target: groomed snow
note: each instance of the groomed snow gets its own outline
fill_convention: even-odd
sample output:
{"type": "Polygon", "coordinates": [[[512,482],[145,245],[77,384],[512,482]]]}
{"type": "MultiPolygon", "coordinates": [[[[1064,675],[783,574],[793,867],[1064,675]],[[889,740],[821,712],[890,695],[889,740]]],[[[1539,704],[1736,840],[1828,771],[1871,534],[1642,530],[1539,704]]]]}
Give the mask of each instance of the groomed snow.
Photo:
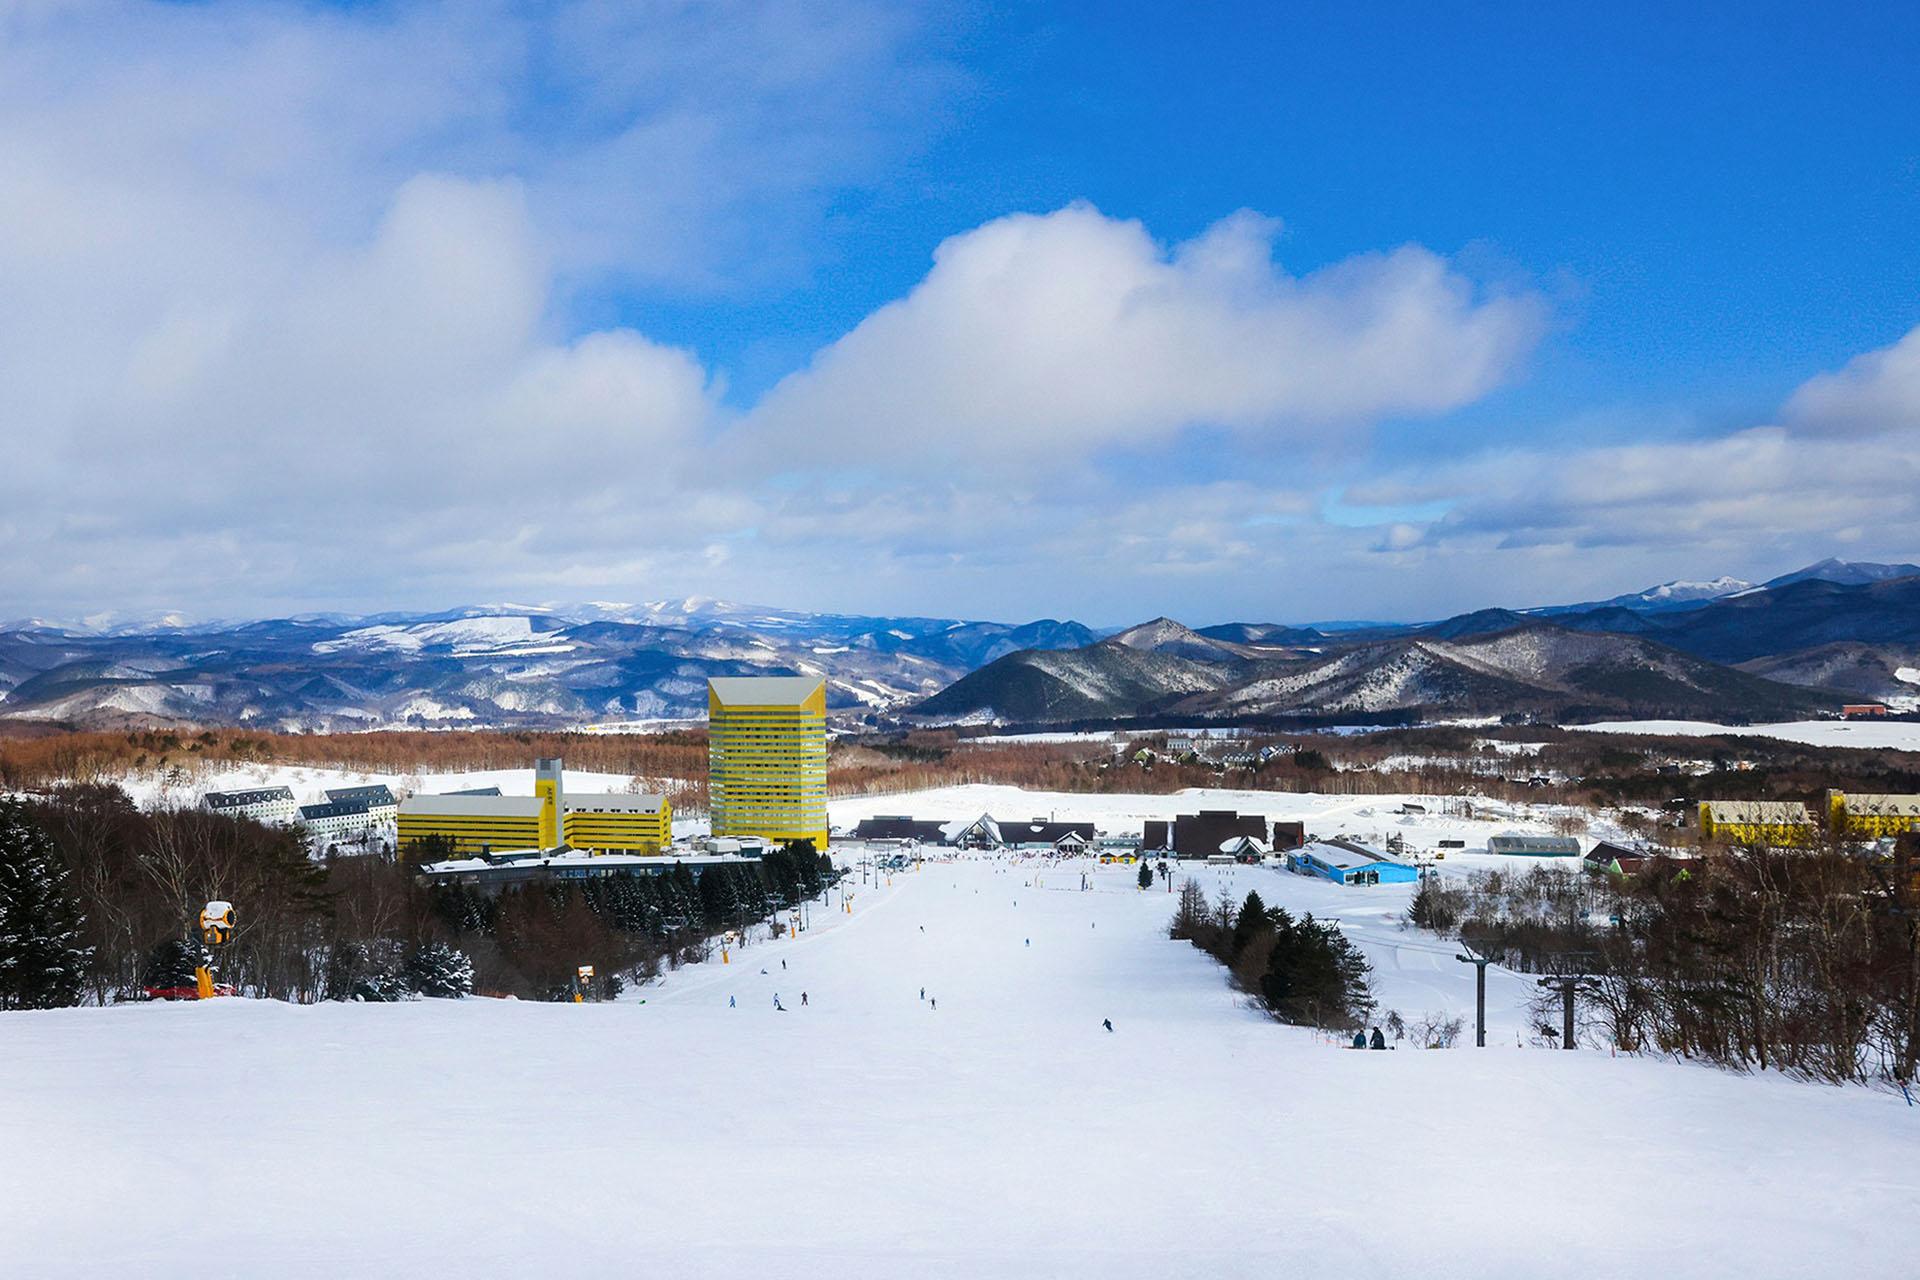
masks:
{"type": "Polygon", "coordinates": [[[1920,722],[1876,722],[1868,720],[1822,720],[1739,726],[1728,726],[1704,722],[1671,720],[1605,722],[1565,726],[1582,731],[1651,735],[1686,736],[1711,736],[1720,735],[1769,737],[1808,745],[1920,751],[1920,722]]]}
{"type": "MultiPolygon", "coordinates": [[[[345,1275],[561,1276],[766,1274],[787,1277],[1540,1277],[1904,1276],[1920,1239],[1913,1204],[1920,1123],[1897,1095],[1731,1075],[1693,1066],[1516,1047],[1504,1027],[1487,1050],[1352,1052],[1311,1033],[1278,1027],[1241,1006],[1209,959],[1162,936],[1171,898],[1134,889],[1130,869],[1049,868],[1000,860],[931,866],[855,894],[852,915],[816,908],[814,931],[675,974],[640,1001],[567,1007],[491,1001],[301,1007],[239,1000],[1,1015],[0,1274],[335,1277],[345,1275]]],[[[1232,890],[1342,894],[1280,873],[1234,869],[1232,890]]],[[[1466,967],[1433,954],[1430,997],[1454,999],[1470,987],[1466,967]]],[[[1525,986],[1504,979],[1496,1003],[1525,986]]]]}

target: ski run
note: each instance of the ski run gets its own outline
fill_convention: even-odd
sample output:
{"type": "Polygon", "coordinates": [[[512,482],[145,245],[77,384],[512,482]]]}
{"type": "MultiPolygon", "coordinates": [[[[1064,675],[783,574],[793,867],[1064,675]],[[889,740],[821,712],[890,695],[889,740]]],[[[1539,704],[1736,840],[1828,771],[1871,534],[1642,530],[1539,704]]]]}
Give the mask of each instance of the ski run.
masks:
{"type": "Polygon", "coordinates": [[[1494,970],[1488,1048],[1471,1048],[1472,976],[1445,941],[1399,927],[1409,886],[1348,889],[1263,867],[1181,868],[1206,886],[1337,919],[1370,958],[1382,1011],[1466,1013],[1463,1048],[1356,1053],[1331,1037],[1277,1025],[1244,1006],[1212,960],[1165,935],[1173,896],[1136,887],[1134,867],[969,855],[831,895],[805,932],[680,970],[611,1004],[553,1005],[480,999],[302,1006],[238,999],[8,1014],[0,1030],[0,1276],[693,1276],[745,1271],[787,1277],[1537,1277],[1909,1276],[1920,1242],[1920,1115],[1895,1092],[1834,1088],[1663,1061],[1523,1047],[1530,980],[1494,970]]]}

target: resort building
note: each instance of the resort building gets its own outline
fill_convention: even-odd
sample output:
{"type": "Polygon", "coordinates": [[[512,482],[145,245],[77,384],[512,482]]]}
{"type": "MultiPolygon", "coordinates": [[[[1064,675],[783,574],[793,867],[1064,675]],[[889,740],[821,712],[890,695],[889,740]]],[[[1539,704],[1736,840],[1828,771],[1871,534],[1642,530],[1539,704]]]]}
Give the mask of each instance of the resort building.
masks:
{"type": "Polygon", "coordinates": [[[467,793],[412,796],[398,808],[398,843],[403,850],[430,838],[447,839],[457,857],[481,856],[511,850],[550,850],[563,846],[592,853],[655,854],[671,842],[671,806],[664,794],[569,794],[565,789],[562,762],[556,758],[536,761],[534,797],[467,793]]]}
{"type": "Polygon", "coordinates": [[[1920,829],[1920,794],[1850,793],[1830,789],[1826,794],[1829,829],[1844,836],[1872,838],[1896,835],[1920,829]]]}
{"type": "Polygon", "coordinates": [[[1702,801],[1699,805],[1699,829],[1702,840],[1773,846],[1795,846],[1807,843],[1812,833],[1812,819],[1805,805],[1797,801],[1702,801]]]}
{"type": "MultiPolygon", "coordinates": [[[[325,802],[299,806],[296,821],[314,838],[331,841],[361,838],[370,835],[380,828],[387,819],[376,816],[376,809],[370,800],[329,800],[325,802]]],[[[391,816],[392,808],[386,813],[391,816]]]]}
{"type": "MultiPolygon", "coordinates": [[[[1149,819],[1144,822],[1141,850],[1144,854],[1171,853],[1180,858],[1203,859],[1225,852],[1228,843],[1247,836],[1266,842],[1268,831],[1267,819],[1259,815],[1243,815],[1231,810],[1202,810],[1195,814],[1178,815],[1171,819],[1149,819]]],[[[1297,847],[1299,840],[1288,847],[1297,847]]]]}
{"type": "Polygon", "coordinates": [[[328,788],[325,793],[328,802],[336,804],[364,804],[370,817],[375,821],[393,821],[397,814],[397,801],[389,787],[383,783],[342,788],[328,788]]]}
{"type": "Polygon", "coordinates": [[[710,806],[713,835],[723,837],[756,836],[779,843],[809,839],[817,851],[825,851],[828,839],[825,681],[815,677],[716,677],[709,681],[710,806]]]}
{"type": "Polygon", "coordinates": [[[1368,885],[1415,882],[1419,876],[1418,869],[1368,845],[1345,839],[1332,839],[1310,843],[1288,856],[1289,869],[1301,874],[1316,876],[1341,885],[1368,885]]]}
{"type": "Polygon", "coordinates": [[[1581,845],[1577,837],[1515,834],[1491,836],[1488,841],[1488,852],[1493,855],[1543,857],[1580,857],[1581,845]]]}
{"type": "Polygon", "coordinates": [[[247,790],[206,793],[203,800],[205,809],[224,816],[250,819],[269,824],[285,824],[296,820],[298,807],[290,789],[284,785],[247,790]]]}

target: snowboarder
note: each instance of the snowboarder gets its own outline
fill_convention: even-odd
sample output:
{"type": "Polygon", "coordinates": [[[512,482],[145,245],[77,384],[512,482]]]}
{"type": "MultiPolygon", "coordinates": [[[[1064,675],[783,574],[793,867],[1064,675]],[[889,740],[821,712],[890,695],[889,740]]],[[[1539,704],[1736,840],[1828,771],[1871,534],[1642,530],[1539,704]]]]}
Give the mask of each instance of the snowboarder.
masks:
{"type": "Polygon", "coordinates": [[[775,992],[773,996],[773,1003],[776,1010],[784,1011],[777,992],[775,992]]]}
{"type": "Polygon", "coordinates": [[[1387,1046],[1382,1032],[1380,1028],[1376,1026],[1373,1030],[1371,1037],[1370,1048],[1374,1050],[1385,1050],[1387,1046]]]}
{"type": "Polygon", "coordinates": [[[1107,1032],[1112,1033],[1114,1029],[1110,1019],[1111,1018],[1103,1019],[1103,1026],[1107,1032]]]}
{"type": "Polygon", "coordinates": [[[1365,1049],[1367,1046],[1367,1040],[1364,1030],[1355,1032],[1351,1046],[1354,1049],[1365,1049]]]}

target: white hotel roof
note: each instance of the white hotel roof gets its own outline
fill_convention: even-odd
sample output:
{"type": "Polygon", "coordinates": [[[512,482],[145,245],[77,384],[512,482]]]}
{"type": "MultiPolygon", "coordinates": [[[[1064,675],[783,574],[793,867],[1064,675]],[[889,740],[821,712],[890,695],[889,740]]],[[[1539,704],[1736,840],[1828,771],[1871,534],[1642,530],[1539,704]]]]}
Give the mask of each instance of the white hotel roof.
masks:
{"type": "Polygon", "coordinates": [[[542,804],[538,797],[447,794],[443,795],[414,795],[401,802],[399,809],[400,815],[419,814],[476,817],[538,817],[542,804]]]}
{"type": "Polygon", "coordinates": [[[797,706],[812,696],[825,683],[820,677],[712,677],[709,682],[715,696],[724,704],[732,705],[797,706]]]}
{"type": "MultiPolygon", "coordinates": [[[[401,815],[437,815],[471,817],[535,817],[541,812],[541,802],[538,797],[455,794],[413,795],[399,805],[401,815]]],[[[663,796],[655,794],[566,793],[563,798],[567,812],[591,811],[655,813],[661,810],[663,796]]]]}

